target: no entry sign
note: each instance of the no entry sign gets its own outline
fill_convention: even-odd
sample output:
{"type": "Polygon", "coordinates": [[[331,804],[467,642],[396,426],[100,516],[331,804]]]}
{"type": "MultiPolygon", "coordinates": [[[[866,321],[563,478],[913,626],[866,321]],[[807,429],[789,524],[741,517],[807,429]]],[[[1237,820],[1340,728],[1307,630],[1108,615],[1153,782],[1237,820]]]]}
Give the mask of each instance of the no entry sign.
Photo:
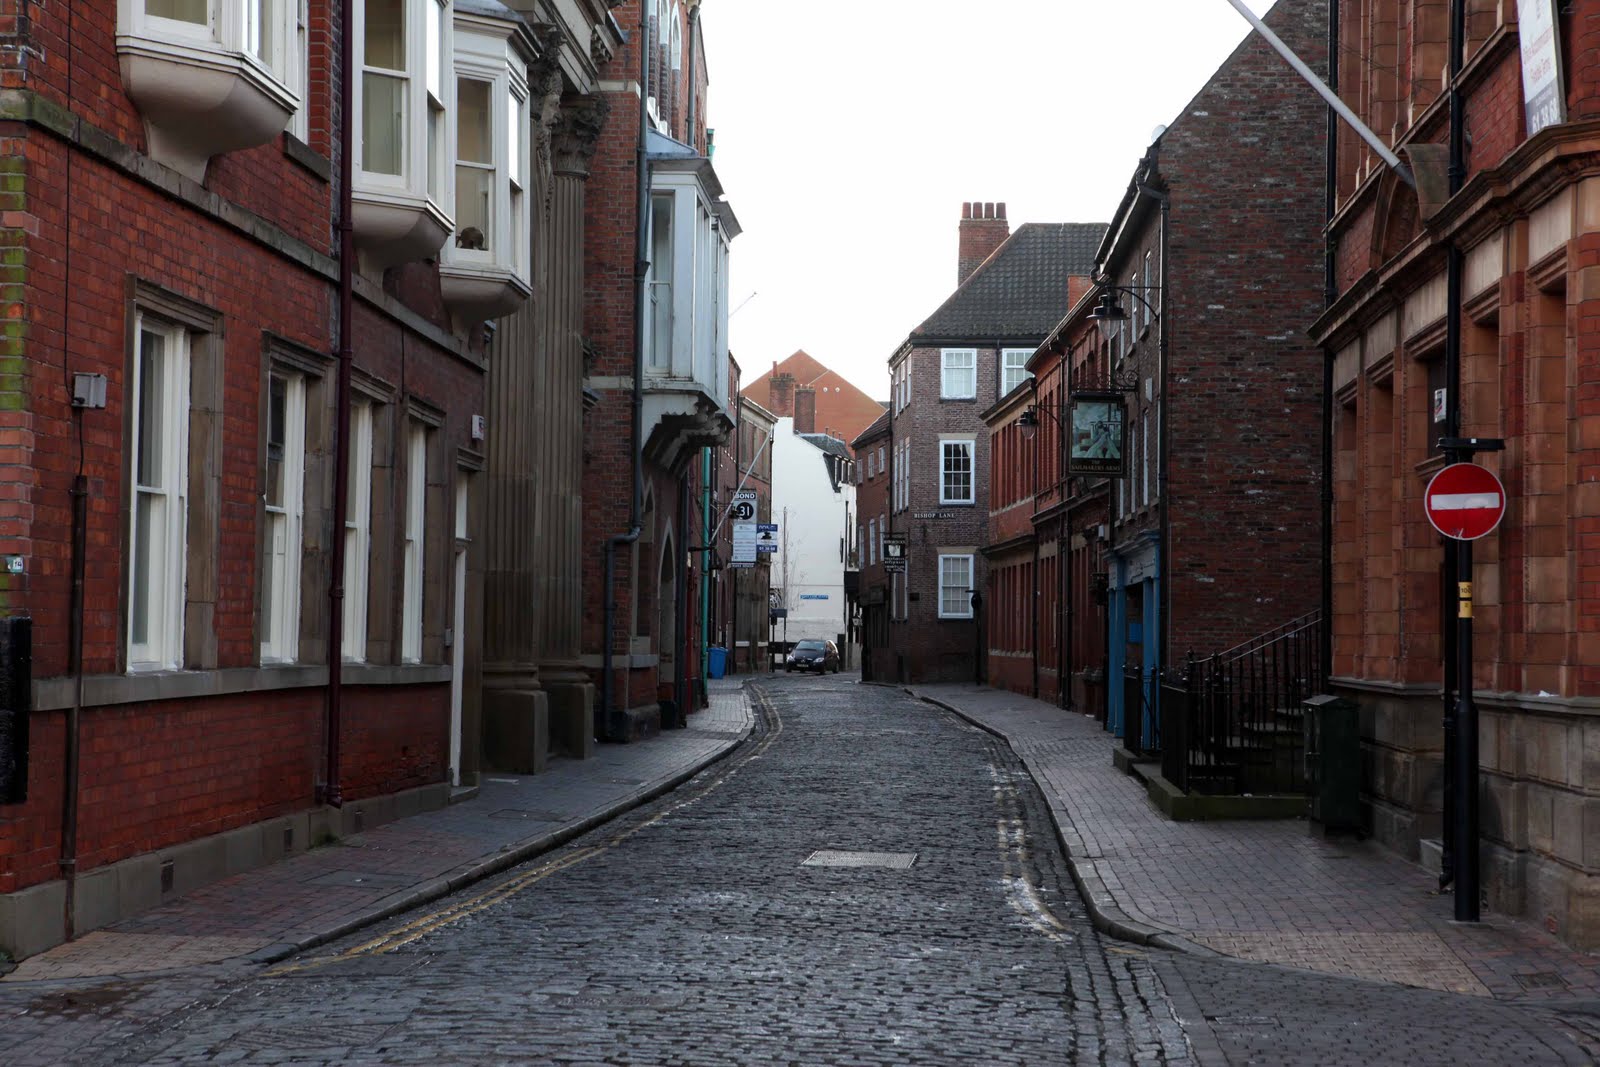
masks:
{"type": "Polygon", "coordinates": [[[1443,467],[1431,480],[1425,492],[1425,510],[1430,523],[1444,536],[1459,540],[1476,540],[1494,531],[1504,515],[1506,503],[1503,486],[1494,473],[1475,464],[1462,462],[1443,467]]]}

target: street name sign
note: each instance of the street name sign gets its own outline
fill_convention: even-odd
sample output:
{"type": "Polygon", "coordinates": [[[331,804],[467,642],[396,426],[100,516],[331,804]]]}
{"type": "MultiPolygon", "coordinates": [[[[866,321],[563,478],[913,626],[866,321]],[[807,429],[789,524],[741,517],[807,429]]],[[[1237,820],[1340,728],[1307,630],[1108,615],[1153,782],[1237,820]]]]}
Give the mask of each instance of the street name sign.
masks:
{"type": "Polygon", "coordinates": [[[1506,505],[1505,491],[1497,476],[1486,468],[1470,463],[1453,463],[1440,470],[1429,483],[1424,495],[1426,516],[1435,529],[1445,537],[1468,541],[1478,539],[1493,531],[1503,518],[1506,505]]]}

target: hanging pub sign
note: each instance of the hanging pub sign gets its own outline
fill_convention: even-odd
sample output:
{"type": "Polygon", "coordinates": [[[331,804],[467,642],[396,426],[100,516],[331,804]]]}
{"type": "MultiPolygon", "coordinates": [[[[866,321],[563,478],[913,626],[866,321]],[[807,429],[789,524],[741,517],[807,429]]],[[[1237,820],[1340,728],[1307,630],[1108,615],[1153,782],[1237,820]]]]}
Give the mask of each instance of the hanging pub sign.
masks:
{"type": "Polygon", "coordinates": [[[1555,16],[1555,0],[1518,0],[1518,34],[1520,43],[1526,135],[1531,138],[1545,127],[1566,122],[1564,80],[1562,68],[1559,30],[1555,16]]]}
{"type": "Polygon", "coordinates": [[[1126,402],[1122,393],[1085,391],[1072,394],[1069,406],[1069,436],[1067,470],[1069,474],[1121,477],[1126,475],[1126,402]]]}

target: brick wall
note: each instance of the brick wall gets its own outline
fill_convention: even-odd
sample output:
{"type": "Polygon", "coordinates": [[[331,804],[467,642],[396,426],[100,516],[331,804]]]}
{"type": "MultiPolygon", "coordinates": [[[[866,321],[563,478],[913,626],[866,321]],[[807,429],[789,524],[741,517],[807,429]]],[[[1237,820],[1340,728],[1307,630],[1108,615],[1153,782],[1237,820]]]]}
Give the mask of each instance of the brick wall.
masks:
{"type": "MultiPolygon", "coordinates": [[[[197,381],[193,395],[217,406],[191,445],[207,485],[206,513],[191,499],[189,556],[206,560],[208,599],[185,627],[205,648],[199,667],[254,672],[259,658],[263,395],[268,338],[327,356],[322,389],[332,391],[336,293],[332,248],[332,186],[288,153],[285,141],[213,158],[203,188],[144,158],[144,127],[121,88],[115,51],[115,5],[30,5],[27,23],[0,24],[0,55],[6,86],[38,93],[37,122],[0,122],[0,244],[9,254],[0,271],[0,393],[0,532],[26,558],[27,572],[3,587],[3,610],[34,616],[36,682],[49,683],[66,672],[71,520],[70,486],[80,461],[89,486],[83,666],[109,686],[123,669],[128,509],[126,411],[134,281],[205,309],[216,326],[198,339],[220,368],[218,388],[197,381]],[[98,372],[108,377],[108,407],[75,415],[67,405],[71,372],[98,372]]],[[[107,704],[83,709],[80,870],[313,805],[322,779],[324,689],[279,687],[265,670],[252,694],[107,704]]],[[[375,459],[370,653],[391,664],[397,656],[403,488],[393,452],[409,399],[438,410],[429,469],[424,657],[440,663],[448,609],[447,544],[457,449],[470,446],[469,417],[484,411],[480,342],[447,336],[433,266],[420,264],[362,284],[353,331],[356,369],[392,390],[381,410],[375,459]]],[[[343,782],[346,796],[357,799],[440,781],[447,761],[448,686],[428,685],[346,688],[343,782]]],[[[30,798],[0,817],[0,892],[56,877],[65,715],[56,701],[34,713],[30,798]]],[[[302,587],[302,664],[325,661],[328,619],[326,575],[331,547],[342,543],[331,525],[331,424],[309,426],[307,485],[305,577],[302,587]]],[[[311,148],[326,155],[332,148],[329,3],[312,0],[311,148]]],[[[332,414],[331,401],[308,409],[310,421],[332,414]]]]}
{"type": "MultiPolygon", "coordinates": [[[[1165,411],[1170,436],[1167,486],[1170,547],[1170,655],[1221,649],[1315,608],[1319,601],[1321,445],[1312,428],[1320,421],[1322,357],[1304,331],[1323,309],[1323,105],[1265,43],[1254,37],[1246,41],[1161,138],[1159,166],[1172,198],[1165,314],[1172,360],[1165,411]],[[1246,555],[1237,551],[1242,537],[1251,547],[1246,555]]],[[[1326,64],[1327,3],[1322,0],[1300,0],[1273,10],[1274,28],[1316,70],[1326,64]]],[[[1153,211],[1135,261],[1158,241],[1158,217],[1153,211]]],[[[1133,401],[1142,415],[1149,404],[1142,388],[1133,401]]]]}
{"type": "Polygon", "coordinates": [[[973,678],[977,634],[973,620],[939,618],[939,556],[942,551],[973,555],[973,586],[983,590],[987,572],[980,548],[988,542],[990,443],[980,414],[997,399],[999,350],[994,347],[977,349],[977,398],[966,400],[941,399],[941,349],[912,347],[903,358],[911,363],[911,402],[895,419],[895,438],[911,437],[910,508],[891,518],[891,529],[908,535],[909,618],[890,627],[896,655],[903,658],[906,681],[965,680],[973,678]],[[975,439],[972,505],[941,505],[940,434],[968,435],[975,439]]]}

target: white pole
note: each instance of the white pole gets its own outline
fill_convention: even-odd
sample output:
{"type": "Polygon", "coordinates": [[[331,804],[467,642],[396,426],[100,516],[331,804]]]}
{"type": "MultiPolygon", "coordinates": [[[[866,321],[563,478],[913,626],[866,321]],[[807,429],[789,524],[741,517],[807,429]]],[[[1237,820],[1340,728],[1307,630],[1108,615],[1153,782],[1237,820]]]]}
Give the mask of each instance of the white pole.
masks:
{"type": "Polygon", "coordinates": [[[1262,20],[1246,7],[1242,0],[1227,0],[1254,28],[1324,99],[1363,139],[1407,185],[1415,188],[1415,180],[1410,170],[1344,103],[1262,20]]]}

